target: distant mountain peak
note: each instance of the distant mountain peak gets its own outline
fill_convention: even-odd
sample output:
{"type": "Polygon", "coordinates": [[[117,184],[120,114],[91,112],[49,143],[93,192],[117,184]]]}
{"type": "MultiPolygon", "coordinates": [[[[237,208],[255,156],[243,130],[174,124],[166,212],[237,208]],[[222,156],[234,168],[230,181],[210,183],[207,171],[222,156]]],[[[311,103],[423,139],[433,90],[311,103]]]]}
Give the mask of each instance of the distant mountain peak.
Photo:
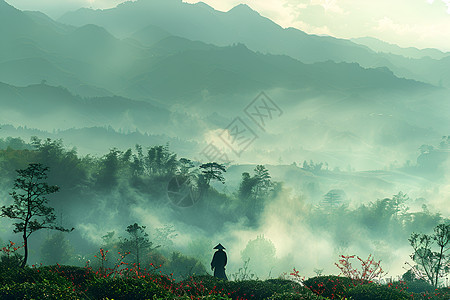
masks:
{"type": "Polygon", "coordinates": [[[0,6],[3,10],[5,8],[9,9],[13,9],[17,11],[19,10],[17,9],[8,3],[4,0],[0,0],[0,6]]]}
{"type": "Polygon", "coordinates": [[[198,7],[207,8],[205,9],[212,10],[216,10],[213,7],[204,2],[201,1],[194,4],[195,5],[198,7]]]}
{"type": "Polygon", "coordinates": [[[238,12],[243,13],[241,12],[256,14],[254,13],[259,14],[258,12],[254,10],[249,6],[246,4],[240,4],[227,11],[230,13],[234,13],[238,12]]]}
{"type": "Polygon", "coordinates": [[[137,6],[135,5],[141,6],[152,5],[156,3],[161,4],[181,4],[182,2],[182,0],[137,0],[135,1],[126,1],[121,3],[117,5],[117,7],[130,6],[137,6]]]}

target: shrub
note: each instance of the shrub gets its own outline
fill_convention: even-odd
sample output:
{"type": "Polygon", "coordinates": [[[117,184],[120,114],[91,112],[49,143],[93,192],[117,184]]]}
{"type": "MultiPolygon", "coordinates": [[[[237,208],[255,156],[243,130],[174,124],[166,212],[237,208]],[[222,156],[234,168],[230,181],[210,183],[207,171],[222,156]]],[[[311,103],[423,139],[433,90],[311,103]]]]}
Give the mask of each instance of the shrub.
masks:
{"type": "Polygon", "coordinates": [[[404,282],[408,290],[408,292],[418,293],[433,292],[435,291],[435,286],[434,288],[431,284],[424,280],[420,279],[418,280],[408,281],[404,282]]]}
{"type": "Polygon", "coordinates": [[[25,283],[34,283],[51,282],[58,285],[63,286],[70,286],[71,284],[68,280],[49,270],[40,268],[30,268],[26,266],[25,268],[12,268],[8,269],[4,268],[0,268],[0,284],[25,283]]]}
{"type": "Polygon", "coordinates": [[[361,263],[361,271],[353,267],[350,260],[355,258],[355,256],[348,256],[340,255],[341,259],[335,264],[341,271],[341,275],[350,278],[354,280],[367,281],[371,281],[377,279],[381,279],[387,273],[383,271],[381,265],[381,261],[376,261],[370,254],[366,261],[357,256],[357,260],[361,263]]]}
{"type": "Polygon", "coordinates": [[[339,296],[345,296],[347,291],[347,290],[363,283],[365,283],[358,280],[356,281],[346,277],[334,276],[319,276],[310,278],[304,281],[305,286],[315,293],[315,294],[333,299],[337,298],[339,296]]]}
{"type": "Polygon", "coordinates": [[[9,241],[9,242],[6,246],[1,248],[0,251],[0,267],[3,268],[16,268],[20,266],[22,262],[24,256],[16,252],[24,246],[16,246],[15,242],[9,241]]]}
{"type": "Polygon", "coordinates": [[[73,266],[68,266],[56,264],[58,265],[40,267],[39,269],[43,271],[52,272],[66,279],[71,282],[75,285],[78,286],[82,285],[86,285],[88,281],[93,280],[95,274],[90,270],[85,268],[73,266]]]}
{"type": "Polygon", "coordinates": [[[23,256],[16,253],[14,255],[8,256],[2,256],[0,259],[0,266],[3,268],[16,268],[20,267],[23,257],[23,256]]]}
{"type": "Polygon", "coordinates": [[[300,291],[296,292],[292,292],[276,293],[265,299],[270,300],[315,300],[328,299],[321,296],[319,296],[315,294],[309,290],[305,288],[304,288],[300,291]]]}
{"type": "Polygon", "coordinates": [[[398,288],[395,288],[391,286],[374,284],[375,283],[366,284],[357,286],[351,289],[347,292],[347,296],[348,296],[355,300],[382,300],[391,299],[402,300],[411,299],[411,296],[404,291],[398,288]]]}
{"type": "Polygon", "coordinates": [[[184,281],[180,283],[180,287],[190,295],[195,296],[204,295],[210,293],[220,295],[225,295],[233,299],[264,299],[270,297],[276,293],[280,294],[293,292],[298,294],[301,290],[304,293],[311,293],[306,291],[301,286],[289,280],[279,279],[271,279],[264,281],[251,280],[237,281],[229,281],[221,280],[209,275],[205,276],[196,276],[184,281]]]}
{"type": "Polygon", "coordinates": [[[29,283],[31,282],[15,283],[0,286],[0,298],[3,299],[12,299],[10,300],[17,299],[78,299],[76,294],[72,287],[63,285],[63,286],[45,281],[47,282],[29,283]]]}
{"type": "Polygon", "coordinates": [[[153,299],[153,297],[165,299],[172,299],[174,295],[161,285],[157,284],[152,278],[96,278],[87,284],[87,294],[91,297],[98,299],[102,299],[104,298],[129,300],[138,299],[153,299]]]}
{"type": "Polygon", "coordinates": [[[433,300],[439,300],[443,299],[445,300],[450,299],[450,288],[446,287],[442,288],[439,288],[434,290],[430,292],[417,293],[413,293],[414,299],[433,300]]]}
{"type": "Polygon", "coordinates": [[[189,257],[182,254],[178,252],[173,252],[169,262],[164,267],[166,274],[170,274],[170,273],[174,274],[174,278],[177,280],[185,279],[193,275],[202,275],[206,274],[206,270],[203,264],[197,259],[193,257],[189,257]]]}

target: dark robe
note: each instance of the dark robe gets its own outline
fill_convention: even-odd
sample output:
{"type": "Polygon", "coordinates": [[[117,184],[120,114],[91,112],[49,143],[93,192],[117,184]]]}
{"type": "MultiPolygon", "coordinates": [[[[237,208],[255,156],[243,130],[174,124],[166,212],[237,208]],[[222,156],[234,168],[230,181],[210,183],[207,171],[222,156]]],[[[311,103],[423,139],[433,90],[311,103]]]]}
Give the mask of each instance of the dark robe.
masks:
{"type": "Polygon", "coordinates": [[[219,249],[214,255],[211,263],[211,267],[214,271],[214,275],[215,277],[227,280],[227,277],[225,273],[225,267],[227,263],[227,256],[225,252],[221,249],[219,249]]]}

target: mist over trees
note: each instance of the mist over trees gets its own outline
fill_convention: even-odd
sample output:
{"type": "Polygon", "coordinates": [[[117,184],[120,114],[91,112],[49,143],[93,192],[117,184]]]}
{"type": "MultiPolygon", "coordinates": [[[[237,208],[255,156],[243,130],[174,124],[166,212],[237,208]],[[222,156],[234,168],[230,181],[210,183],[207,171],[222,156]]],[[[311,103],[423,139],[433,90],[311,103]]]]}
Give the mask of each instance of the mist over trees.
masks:
{"type": "MultiPolygon", "coordinates": [[[[370,299],[369,292],[381,299],[417,299],[405,289],[427,293],[423,299],[448,298],[449,249],[450,149],[449,122],[450,54],[434,49],[404,48],[371,38],[348,39],[309,34],[295,28],[284,28],[247,5],[237,5],[225,13],[203,3],[189,3],[178,0],[129,0],[110,9],[81,9],[53,19],[38,11],[22,11],[9,4],[12,0],[0,1],[0,298],[38,298],[57,295],[94,299],[191,298],[224,299],[313,299],[370,299]],[[226,248],[228,282],[213,279],[209,267],[215,246],[220,243],[226,248]]],[[[324,16],[345,15],[336,4],[324,16]]],[[[305,11],[321,9],[322,3],[310,3],[305,11]]],[[[305,9],[287,4],[283,9],[305,9]]]]}
{"type": "MultiPolygon", "coordinates": [[[[33,137],[30,144],[16,141],[19,149],[8,148],[0,151],[1,175],[4,189],[14,182],[14,170],[35,162],[49,166],[47,183],[60,187],[60,192],[52,195],[49,204],[57,215],[63,211],[64,223],[79,229],[66,236],[58,234],[47,236],[40,245],[36,245],[42,256],[34,255],[33,260],[40,259],[46,263],[63,262],[83,265],[82,258],[89,254],[78,247],[85,243],[92,253],[101,246],[107,252],[111,262],[120,258],[114,251],[132,254],[122,259],[126,262],[144,265],[153,262],[161,266],[161,270],[176,272],[178,265],[184,265],[183,277],[196,269],[199,273],[208,262],[208,250],[203,256],[200,251],[196,259],[181,254],[178,249],[189,249],[176,241],[188,233],[179,226],[188,226],[204,235],[226,234],[222,225],[239,227],[241,223],[250,229],[258,230],[267,224],[265,219],[272,214],[271,209],[286,201],[292,204],[278,209],[289,209],[296,225],[318,236],[325,232],[329,235],[331,244],[337,252],[345,253],[355,247],[362,247],[365,241],[370,242],[362,248],[369,252],[379,242],[388,247],[394,247],[406,244],[412,232],[430,232],[438,224],[448,220],[438,212],[432,212],[424,204],[420,210],[411,211],[410,207],[417,201],[402,192],[380,199],[369,199],[364,203],[350,206],[343,191],[331,190],[315,203],[305,201],[303,196],[295,196],[281,181],[274,181],[268,168],[263,165],[255,165],[252,172],[243,172],[234,190],[222,193],[219,187],[228,185],[224,175],[226,167],[217,163],[201,163],[185,158],[178,158],[167,145],[144,148],[138,144],[134,149],[121,150],[114,148],[101,157],[77,155],[76,149],[67,149],[61,140],[41,140],[33,137]],[[199,200],[186,207],[179,207],[168,199],[168,189],[173,178],[181,175],[196,178],[196,187],[204,184],[204,192],[199,194],[199,200]],[[131,216],[142,210],[164,211],[164,216],[158,221],[167,223],[147,228],[131,216]],[[94,240],[88,237],[88,231],[103,238],[94,240]],[[88,229],[90,224],[96,224],[96,229],[88,229]],[[59,255],[51,255],[57,248],[59,255]]],[[[235,262],[235,272],[247,261],[246,270],[262,277],[282,271],[278,267],[284,264],[271,240],[258,235],[256,240],[250,239],[247,245],[243,244],[241,262],[235,262]]],[[[311,172],[320,172],[309,169],[312,162],[299,169],[311,172]]],[[[149,215],[145,220],[149,225],[156,216],[149,215]]],[[[334,174],[332,170],[325,170],[326,174],[334,174]]]]}

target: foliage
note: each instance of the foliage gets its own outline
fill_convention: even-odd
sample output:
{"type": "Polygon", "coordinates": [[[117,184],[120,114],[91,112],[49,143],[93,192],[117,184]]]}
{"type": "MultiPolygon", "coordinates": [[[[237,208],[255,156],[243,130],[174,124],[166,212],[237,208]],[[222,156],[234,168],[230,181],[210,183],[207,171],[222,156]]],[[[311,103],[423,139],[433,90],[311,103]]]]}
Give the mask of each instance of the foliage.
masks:
{"type": "Polygon", "coordinates": [[[248,280],[236,282],[237,281],[229,281],[221,280],[209,275],[203,276],[195,276],[181,282],[180,286],[184,287],[188,286],[189,288],[197,293],[209,291],[214,294],[217,293],[228,296],[232,299],[265,299],[270,297],[276,293],[280,294],[293,292],[296,293],[302,292],[300,293],[311,294],[303,289],[297,284],[289,280],[277,279],[272,279],[264,281],[254,280],[248,280]]]}
{"type": "Polygon", "coordinates": [[[374,283],[368,283],[370,284],[359,285],[355,287],[350,289],[347,293],[347,297],[348,296],[355,300],[382,300],[391,299],[402,300],[411,299],[410,295],[401,289],[397,288],[393,288],[392,286],[379,285],[374,283]]]}
{"type": "Polygon", "coordinates": [[[18,176],[15,181],[12,194],[10,193],[15,202],[8,207],[4,206],[1,209],[1,216],[19,221],[13,225],[15,226],[14,233],[23,233],[24,249],[25,253],[21,267],[23,268],[26,264],[28,256],[28,238],[34,232],[44,228],[57,230],[66,232],[71,231],[60,226],[53,225],[56,219],[53,208],[46,206],[48,199],[44,196],[57,192],[60,187],[48,185],[46,182],[43,182],[47,177],[48,168],[40,164],[30,164],[27,169],[21,170],[17,170],[18,176]]]}
{"type": "Polygon", "coordinates": [[[7,137],[6,139],[0,138],[0,149],[4,150],[8,148],[16,150],[31,150],[33,149],[32,145],[29,144],[24,141],[23,139],[19,138],[7,137]]]}
{"type": "Polygon", "coordinates": [[[158,175],[172,175],[176,172],[177,163],[176,154],[169,151],[169,145],[163,146],[155,146],[149,149],[147,155],[145,159],[144,167],[145,171],[149,174],[158,175]]]}
{"type": "Polygon", "coordinates": [[[328,299],[317,295],[313,293],[310,290],[306,289],[301,290],[303,291],[297,292],[293,292],[275,293],[271,296],[266,299],[269,300],[315,300],[328,299]]]}
{"type": "Polygon", "coordinates": [[[94,280],[89,282],[87,286],[87,295],[96,299],[103,299],[107,297],[111,299],[121,299],[125,300],[142,299],[151,299],[155,296],[159,298],[164,298],[169,299],[173,297],[172,293],[156,282],[151,278],[145,279],[147,278],[139,278],[97,278],[94,280]]]}
{"type": "Polygon", "coordinates": [[[150,242],[149,236],[145,231],[146,226],[141,226],[135,223],[128,226],[126,231],[130,237],[122,237],[120,243],[120,247],[122,250],[129,251],[131,255],[135,257],[135,263],[140,266],[140,261],[141,255],[146,252],[150,252],[155,249],[159,247],[159,246],[152,247],[154,242],[150,242]]]}
{"type": "Polygon", "coordinates": [[[166,276],[148,271],[137,272],[137,266],[112,273],[95,272],[90,268],[55,265],[36,268],[17,268],[8,270],[0,268],[0,299],[136,299],[208,299],[212,300],[243,299],[291,300],[354,299],[404,299],[413,297],[413,299],[448,299],[448,291],[443,289],[428,293],[416,294],[406,293],[407,285],[401,282],[387,285],[367,284],[361,285],[355,284],[348,278],[333,276],[325,276],[313,278],[305,281],[307,284],[311,283],[311,287],[302,286],[290,280],[281,279],[235,281],[229,281],[221,280],[209,275],[197,276],[190,277],[178,283],[166,276]],[[325,288],[333,292],[326,298],[325,288]],[[314,285],[319,288],[313,289],[314,285]]]}
{"type": "Polygon", "coordinates": [[[244,199],[248,199],[252,197],[253,189],[253,188],[256,184],[257,179],[255,177],[251,177],[249,173],[248,172],[244,172],[243,174],[242,172],[242,177],[238,192],[239,196],[239,198],[244,199]]]}
{"type": "Polygon", "coordinates": [[[376,262],[371,254],[365,261],[358,256],[357,258],[361,264],[361,270],[358,270],[351,265],[350,259],[356,258],[353,256],[347,256],[341,255],[341,258],[338,263],[334,263],[341,271],[341,275],[357,281],[365,282],[366,281],[372,281],[378,279],[380,279],[387,274],[381,267],[381,261],[376,262]]]}
{"type": "Polygon", "coordinates": [[[323,199],[320,204],[320,207],[327,210],[334,209],[342,205],[345,198],[345,192],[342,190],[333,189],[326,193],[323,197],[323,199]]]}
{"type": "MultiPolygon", "coordinates": [[[[249,182],[243,185],[247,187],[235,196],[229,193],[220,193],[211,186],[207,186],[201,168],[195,168],[195,163],[185,158],[176,161],[172,176],[174,153],[169,150],[167,145],[147,148],[138,145],[133,149],[111,151],[103,156],[80,156],[75,149],[66,149],[60,140],[41,139],[33,138],[34,150],[0,150],[1,184],[8,186],[15,179],[15,169],[26,168],[30,162],[38,162],[50,167],[48,181],[61,187],[60,192],[52,195],[49,204],[57,210],[62,209],[72,211],[81,209],[90,210],[97,209],[100,201],[92,201],[100,196],[104,199],[121,199],[117,208],[122,210],[121,216],[126,216],[137,201],[143,200],[141,205],[163,205],[167,199],[168,185],[173,176],[188,173],[196,188],[196,199],[200,199],[200,192],[207,192],[199,203],[191,207],[181,217],[183,222],[206,229],[213,219],[220,223],[225,221],[236,222],[245,219],[248,226],[258,226],[260,214],[271,200],[276,198],[280,184],[274,183],[266,197],[261,194],[256,199],[252,193],[253,188],[257,181],[256,172],[248,175],[249,182]],[[113,175],[118,185],[109,185],[109,180],[101,179],[101,175],[113,175]],[[109,158],[111,172],[105,170],[109,158]],[[194,218],[193,214],[205,216],[204,218],[194,218]],[[167,167],[167,171],[157,169],[167,167]],[[156,168],[150,166],[150,160],[153,166],[160,166],[156,168]]],[[[354,208],[341,208],[325,212],[306,206],[303,214],[312,231],[319,232],[325,230],[329,231],[336,244],[351,243],[349,237],[354,228],[359,228],[368,239],[385,241],[389,244],[395,244],[408,238],[411,232],[428,232],[444,219],[441,215],[425,210],[417,212],[406,211],[408,202],[400,203],[395,196],[378,200],[372,203],[354,208]]],[[[101,245],[106,250],[115,250],[118,245],[115,241],[107,245],[101,245]]]]}
{"type": "Polygon", "coordinates": [[[234,281],[254,280],[256,280],[258,279],[256,275],[250,271],[248,266],[249,264],[250,258],[248,258],[244,260],[244,262],[243,267],[239,268],[237,272],[232,274],[231,274],[234,281]]]}
{"type": "Polygon", "coordinates": [[[250,177],[250,174],[246,172],[242,173],[242,180],[240,184],[238,192],[241,199],[245,200],[252,199],[256,200],[258,199],[262,199],[268,196],[274,185],[271,180],[271,177],[268,170],[262,165],[257,165],[254,170],[254,175],[250,177]]]}
{"type": "Polygon", "coordinates": [[[6,246],[1,248],[0,251],[2,252],[0,258],[0,266],[7,269],[12,268],[16,268],[20,266],[22,262],[23,258],[24,257],[17,252],[17,251],[22,248],[24,247],[22,246],[16,246],[15,242],[9,241],[8,245],[6,246]]]}
{"type": "Polygon", "coordinates": [[[98,173],[96,177],[96,181],[97,187],[102,188],[112,188],[118,186],[120,162],[122,152],[115,148],[110,150],[110,152],[104,156],[100,163],[98,173]]]}
{"type": "Polygon", "coordinates": [[[355,281],[350,278],[330,275],[331,276],[321,276],[313,277],[308,279],[303,282],[306,287],[316,294],[321,296],[326,297],[333,299],[340,297],[345,296],[349,289],[362,284],[362,281],[355,281]]]}
{"type": "Polygon", "coordinates": [[[426,280],[435,287],[437,287],[439,283],[439,279],[445,276],[449,272],[450,266],[450,254],[447,254],[450,244],[450,224],[440,224],[434,228],[434,234],[430,235],[413,233],[410,238],[409,241],[414,251],[410,258],[418,265],[411,267],[417,278],[426,280]],[[437,251],[433,251],[434,242],[436,245],[437,251]]]}
{"type": "Polygon", "coordinates": [[[323,168],[325,165],[325,170],[328,170],[328,163],[325,162],[325,164],[321,162],[319,163],[314,163],[311,159],[309,163],[305,160],[304,159],[302,166],[303,169],[312,172],[319,172],[324,170],[323,168]]]}
{"type": "Polygon", "coordinates": [[[206,163],[199,166],[201,172],[207,186],[208,185],[209,186],[211,180],[216,180],[224,184],[225,180],[222,174],[226,171],[226,167],[222,164],[221,164],[214,162],[209,162],[211,163],[206,163]]]}
{"type": "Polygon", "coordinates": [[[8,268],[0,267],[0,285],[11,284],[15,283],[19,284],[24,283],[46,283],[44,282],[55,284],[66,287],[71,286],[71,283],[67,279],[60,276],[56,273],[47,268],[37,268],[33,266],[32,268],[27,266],[24,268],[8,268]]]}
{"type": "Polygon", "coordinates": [[[167,224],[162,227],[158,228],[155,229],[155,233],[154,237],[155,243],[156,243],[166,250],[172,248],[173,244],[173,239],[178,235],[174,229],[174,225],[172,225],[167,224]]]}
{"type": "Polygon", "coordinates": [[[46,299],[79,299],[76,293],[71,287],[63,286],[54,283],[48,282],[29,283],[31,282],[17,283],[11,283],[1,286],[0,287],[0,298],[3,299],[46,299]]]}
{"type": "Polygon", "coordinates": [[[204,265],[197,259],[193,257],[189,257],[184,255],[179,252],[173,252],[171,256],[169,261],[164,268],[165,269],[165,273],[169,274],[173,274],[175,280],[180,280],[185,279],[191,276],[198,275],[202,275],[206,274],[206,269],[204,265]]]}
{"type": "Polygon", "coordinates": [[[40,163],[45,166],[48,166],[51,171],[48,175],[49,177],[49,181],[53,182],[64,190],[68,190],[85,184],[88,178],[88,171],[86,167],[78,156],[75,148],[69,149],[65,149],[62,140],[52,140],[48,138],[44,140],[44,141],[36,137],[31,137],[31,143],[36,151],[36,158],[33,160],[40,163]]]}
{"type": "Polygon", "coordinates": [[[51,272],[58,275],[63,278],[64,278],[70,282],[75,286],[79,287],[84,286],[90,281],[94,280],[95,275],[90,268],[83,267],[77,267],[73,266],[56,264],[51,266],[44,266],[39,269],[45,272],[46,271],[51,272]]]}

